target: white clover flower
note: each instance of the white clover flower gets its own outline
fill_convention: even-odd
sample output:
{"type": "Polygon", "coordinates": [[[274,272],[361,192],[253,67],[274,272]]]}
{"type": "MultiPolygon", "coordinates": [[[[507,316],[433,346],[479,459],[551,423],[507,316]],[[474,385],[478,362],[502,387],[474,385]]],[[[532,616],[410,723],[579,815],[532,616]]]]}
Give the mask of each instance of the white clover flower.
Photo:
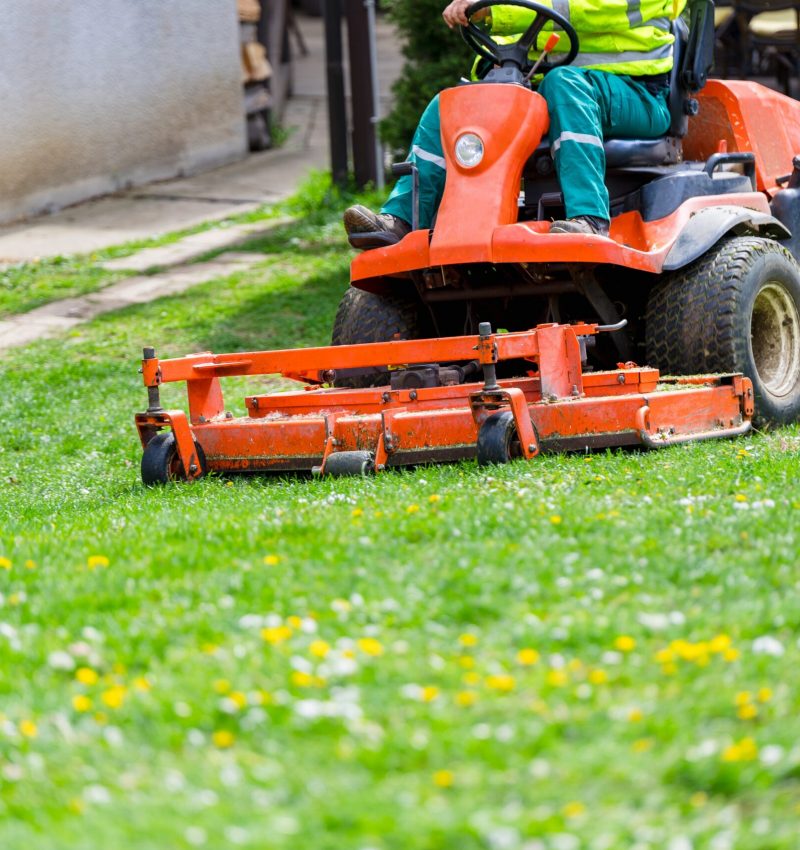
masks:
{"type": "Polygon", "coordinates": [[[107,788],[98,784],[92,784],[84,788],[83,797],[87,803],[99,805],[108,805],[111,801],[111,795],[107,788]]]}
{"type": "Polygon", "coordinates": [[[48,665],[54,669],[58,670],[71,671],[75,669],[75,661],[71,655],[64,651],[54,651],[49,654],[48,659],[48,665]]]}
{"type": "Polygon", "coordinates": [[[782,656],[785,651],[782,643],[776,637],[765,635],[755,639],[752,644],[752,651],[756,654],[762,654],[777,657],[782,656]]]}

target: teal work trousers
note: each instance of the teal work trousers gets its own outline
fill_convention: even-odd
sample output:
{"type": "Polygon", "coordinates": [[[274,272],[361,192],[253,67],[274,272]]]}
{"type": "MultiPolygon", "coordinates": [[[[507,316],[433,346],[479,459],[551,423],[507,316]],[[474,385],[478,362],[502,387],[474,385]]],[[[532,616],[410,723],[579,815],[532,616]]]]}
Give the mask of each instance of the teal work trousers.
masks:
{"type": "MultiPolygon", "coordinates": [[[[605,157],[602,140],[610,138],[657,138],[667,133],[670,123],[666,88],[654,94],[642,83],[625,76],[567,66],[552,71],[545,76],[538,90],[547,102],[550,116],[549,138],[568,218],[587,215],[609,220],[609,198],[605,183],[605,157]]],[[[444,191],[446,168],[441,142],[438,95],[424,111],[414,135],[408,159],[417,165],[420,183],[419,218],[421,228],[430,227],[444,191]]],[[[410,223],[412,216],[412,177],[406,176],[399,179],[382,210],[410,223]]]]}

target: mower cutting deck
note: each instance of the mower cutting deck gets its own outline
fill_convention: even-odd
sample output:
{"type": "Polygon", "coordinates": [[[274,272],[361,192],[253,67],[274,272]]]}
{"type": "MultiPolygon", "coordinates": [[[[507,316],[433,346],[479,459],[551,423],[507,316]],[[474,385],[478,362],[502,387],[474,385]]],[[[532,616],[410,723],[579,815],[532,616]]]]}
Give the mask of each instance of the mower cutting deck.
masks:
{"type": "Polygon", "coordinates": [[[504,463],[516,457],[533,458],[543,450],[563,450],[632,445],[657,448],[684,442],[745,434],[751,427],[754,400],[752,382],[738,374],[661,380],[658,370],[627,363],[612,371],[583,372],[586,348],[597,333],[616,329],[593,324],[543,325],[522,333],[494,334],[485,322],[478,335],[307,349],[217,355],[206,353],[160,361],[152,348],[145,349],[142,370],[150,407],[135,418],[143,447],[142,478],[146,484],[199,478],[207,472],[247,472],[310,471],[323,475],[364,474],[394,466],[478,457],[479,463],[504,463]],[[306,383],[305,389],[246,397],[248,416],[235,418],[225,410],[220,384],[222,377],[277,374],[306,383]],[[389,366],[391,384],[363,389],[329,388],[338,375],[389,366]],[[189,412],[160,408],[159,385],[183,380],[187,383],[189,412]],[[504,370],[521,376],[497,380],[497,364],[504,370]],[[482,374],[483,381],[464,381],[482,374]]]}

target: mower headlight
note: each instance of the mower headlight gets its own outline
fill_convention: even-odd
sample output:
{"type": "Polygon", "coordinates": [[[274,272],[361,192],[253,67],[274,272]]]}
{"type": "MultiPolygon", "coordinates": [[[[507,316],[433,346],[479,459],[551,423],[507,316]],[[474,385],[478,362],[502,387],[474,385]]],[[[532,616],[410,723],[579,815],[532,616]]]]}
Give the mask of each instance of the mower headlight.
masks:
{"type": "Polygon", "coordinates": [[[484,154],[484,148],[483,143],[479,136],[473,133],[465,133],[458,138],[455,145],[455,152],[456,158],[460,165],[466,168],[472,168],[478,165],[482,161],[484,154]]]}

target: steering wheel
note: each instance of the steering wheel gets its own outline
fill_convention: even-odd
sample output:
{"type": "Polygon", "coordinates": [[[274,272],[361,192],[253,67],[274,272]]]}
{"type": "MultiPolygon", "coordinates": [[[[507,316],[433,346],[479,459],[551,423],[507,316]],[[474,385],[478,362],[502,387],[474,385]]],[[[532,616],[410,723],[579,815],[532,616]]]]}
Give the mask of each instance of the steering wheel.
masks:
{"type": "Polygon", "coordinates": [[[537,69],[537,73],[546,73],[555,68],[571,64],[577,56],[579,48],[579,39],[576,31],[569,21],[553,10],[530,0],[480,0],[466,9],[468,25],[461,27],[462,36],[468,45],[483,58],[500,67],[514,65],[526,74],[534,65],[527,55],[547,22],[551,21],[569,38],[570,50],[557,61],[543,60],[537,69]],[[515,43],[504,44],[496,43],[485,31],[472,22],[471,18],[480,10],[490,8],[496,6],[518,6],[534,12],[534,19],[528,28],[515,43]]]}

